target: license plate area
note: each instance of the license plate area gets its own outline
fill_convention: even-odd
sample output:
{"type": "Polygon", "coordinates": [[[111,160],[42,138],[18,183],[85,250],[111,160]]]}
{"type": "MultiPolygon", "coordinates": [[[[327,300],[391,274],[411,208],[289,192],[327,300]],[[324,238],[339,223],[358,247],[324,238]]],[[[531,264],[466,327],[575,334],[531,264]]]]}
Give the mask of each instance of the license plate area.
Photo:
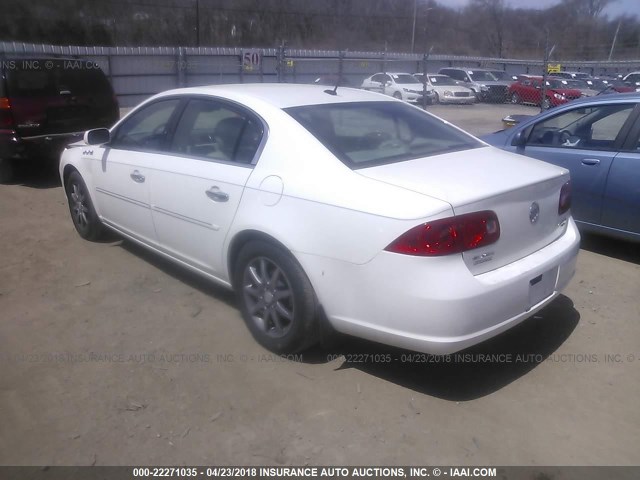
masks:
{"type": "Polygon", "coordinates": [[[527,310],[531,309],[533,307],[548,297],[553,294],[557,281],[558,267],[555,267],[529,280],[529,294],[527,310]]]}

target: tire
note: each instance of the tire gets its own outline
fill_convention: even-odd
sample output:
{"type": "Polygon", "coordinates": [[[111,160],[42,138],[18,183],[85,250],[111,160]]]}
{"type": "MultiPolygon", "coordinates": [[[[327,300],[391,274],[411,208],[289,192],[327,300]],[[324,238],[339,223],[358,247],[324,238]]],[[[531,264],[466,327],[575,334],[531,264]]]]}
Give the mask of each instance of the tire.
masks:
{"type": "Polygon", "coordinates": [[[6,159],[0,159],[0,183],[9,183],[13,179],[14,173],[13,164],[10,160],[6,159]]]}
{"type": "Polygon", "coordinates": [[[402,100],[402,96],[400,92],[394,92],[393,97],[397,99],[402,100]]]}
{"type": "Polygon", "coordinates": [[[439,104],[440,102],[439,95],[436,91],[435,93],[434,91],[433,104],[439,104]]]}
{"type": "Polygon", "coordinates": [[[299,264],[286,250],[263,241],[251,241],[241,249],[234,267],[234,284],[243,318],[254,339],[268,350],[280,354],[296,353],[306,349],[319,341],[318,307],[316,297],[308,278],[299,264]]]}
{"type": "Polygon", "coordinates": [[[74,226],[81,237],[87,240],[94,241],[98,240],[104,236],[104,227],[95,210],[87,187],[80,174],[76,170],[70,174],[65,184],[65,189],[68,201],[70,212],[74,226]]]}
{"type": "Polygon", "coordinates": [[[512,104],[520,104],[521,102],[521,100],[519,96],[515,91],[511,96],[511,100],[510,98],[512,104]]]}

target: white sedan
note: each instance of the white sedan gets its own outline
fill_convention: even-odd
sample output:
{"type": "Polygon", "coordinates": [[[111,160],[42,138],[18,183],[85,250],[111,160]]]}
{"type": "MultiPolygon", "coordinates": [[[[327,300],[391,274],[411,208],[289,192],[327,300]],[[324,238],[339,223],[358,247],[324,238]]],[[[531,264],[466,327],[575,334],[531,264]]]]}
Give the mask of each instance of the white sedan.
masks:
{"type": "MultiPolygon", "coordinates": [[[[470,104],[477,102],[474,91],[458,84],[453,78],[440,74],[427,74],[426,76],[428,89],[434,91],[434,103],[470,104]]],[[[425,75],[420,73],[413,74],[420,82],[424,81],[425,75]]]]}
{"type": "Polygon", "coordinates": [[[423,86],[411,73],[377,73],[363,80],[361,87],[362,89],[382,93],[393,97],[397,99],[409,102],[420,102],[423,97],[423,86]]]}
{"type": "Polygon", "coordinates": [[[59,167],[73,222],[82,238],[97,240],[106,227],[179,264],[237,292],[241,313],[252,335],[265,347],[279,353],[299,351],[318,341],[325,322],[340,332],[418,351],[439,354],[455,352],[489,338],[523,321],[554,299],[573,277],[580,238],[570,212],[570,187],[568,170],[493,148],[435,116],[384,95],[355,89],[283,84],[246,84],[179,89],[162,93],[145,101],[109,130],[88,130],[84,140],[65,149],[59,167]]]}

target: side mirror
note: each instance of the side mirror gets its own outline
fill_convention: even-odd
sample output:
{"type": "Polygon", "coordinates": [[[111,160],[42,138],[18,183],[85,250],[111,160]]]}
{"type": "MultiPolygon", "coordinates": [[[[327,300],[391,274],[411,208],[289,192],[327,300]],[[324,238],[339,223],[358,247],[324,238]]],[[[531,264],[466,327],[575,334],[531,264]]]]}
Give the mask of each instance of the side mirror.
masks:
{"type": "Polygon", "coordinates": [[[526,144],[527,138],[524,132],[524,130],[520,130],[513,138],[511,145],[517,147],[524,147],[526,144]]]}
{"type": "Polygon", "coordinates": [[[100,145],[108,143],[111,139],[109,130],[105,128],[99,128],[86,131],[84,135],[84,142],[88,145],[100,145]]]}

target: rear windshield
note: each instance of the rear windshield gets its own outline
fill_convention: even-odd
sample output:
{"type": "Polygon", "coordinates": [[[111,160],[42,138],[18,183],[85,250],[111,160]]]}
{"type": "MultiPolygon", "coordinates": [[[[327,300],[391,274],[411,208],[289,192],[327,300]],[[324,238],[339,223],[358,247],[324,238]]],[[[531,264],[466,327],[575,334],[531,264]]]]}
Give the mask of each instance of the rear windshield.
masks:
{"type": "Polygon", "coordinates": [[[413,75],[407,74],[390,74],[397,84],[409,84],[420,83],[413,75]]]}
{"type": "Polygon", "coordinates": [[[473,80],[477,82],[480,81],[495,81],[497,80],[495,76],[493,76],[491,72],[485,71],[468,71],[467,73],[471,76],[473,80]]]}
{"type": "Polygon", "coordinates": [[[64,91],[74,95],[95,94],[111,95],[112,89],[106,77],[97,65],[83,60],[31,60],[12,62],[12,68],[5,69],[7,80],[8,92],[10,96],[52,96],[59,95],[64,91]]]}
{"type": "Polygon", "coordinates": [[[413,159],[484,146],[478,140],[456,129],[437,118],[427,114],[412,106],[399,102],[358,102],[292,107],[285,110],[320,141],[345,164],[354,169],[399,162],[413,159]]]}
{"type": "Polygon", "coordinates": [[[455,80],[450,77],[442,75],[437,75],[439,76],[429,76],[429,78],[430,82],[434,85],[451,86],[458,85],[455,80]]]}

